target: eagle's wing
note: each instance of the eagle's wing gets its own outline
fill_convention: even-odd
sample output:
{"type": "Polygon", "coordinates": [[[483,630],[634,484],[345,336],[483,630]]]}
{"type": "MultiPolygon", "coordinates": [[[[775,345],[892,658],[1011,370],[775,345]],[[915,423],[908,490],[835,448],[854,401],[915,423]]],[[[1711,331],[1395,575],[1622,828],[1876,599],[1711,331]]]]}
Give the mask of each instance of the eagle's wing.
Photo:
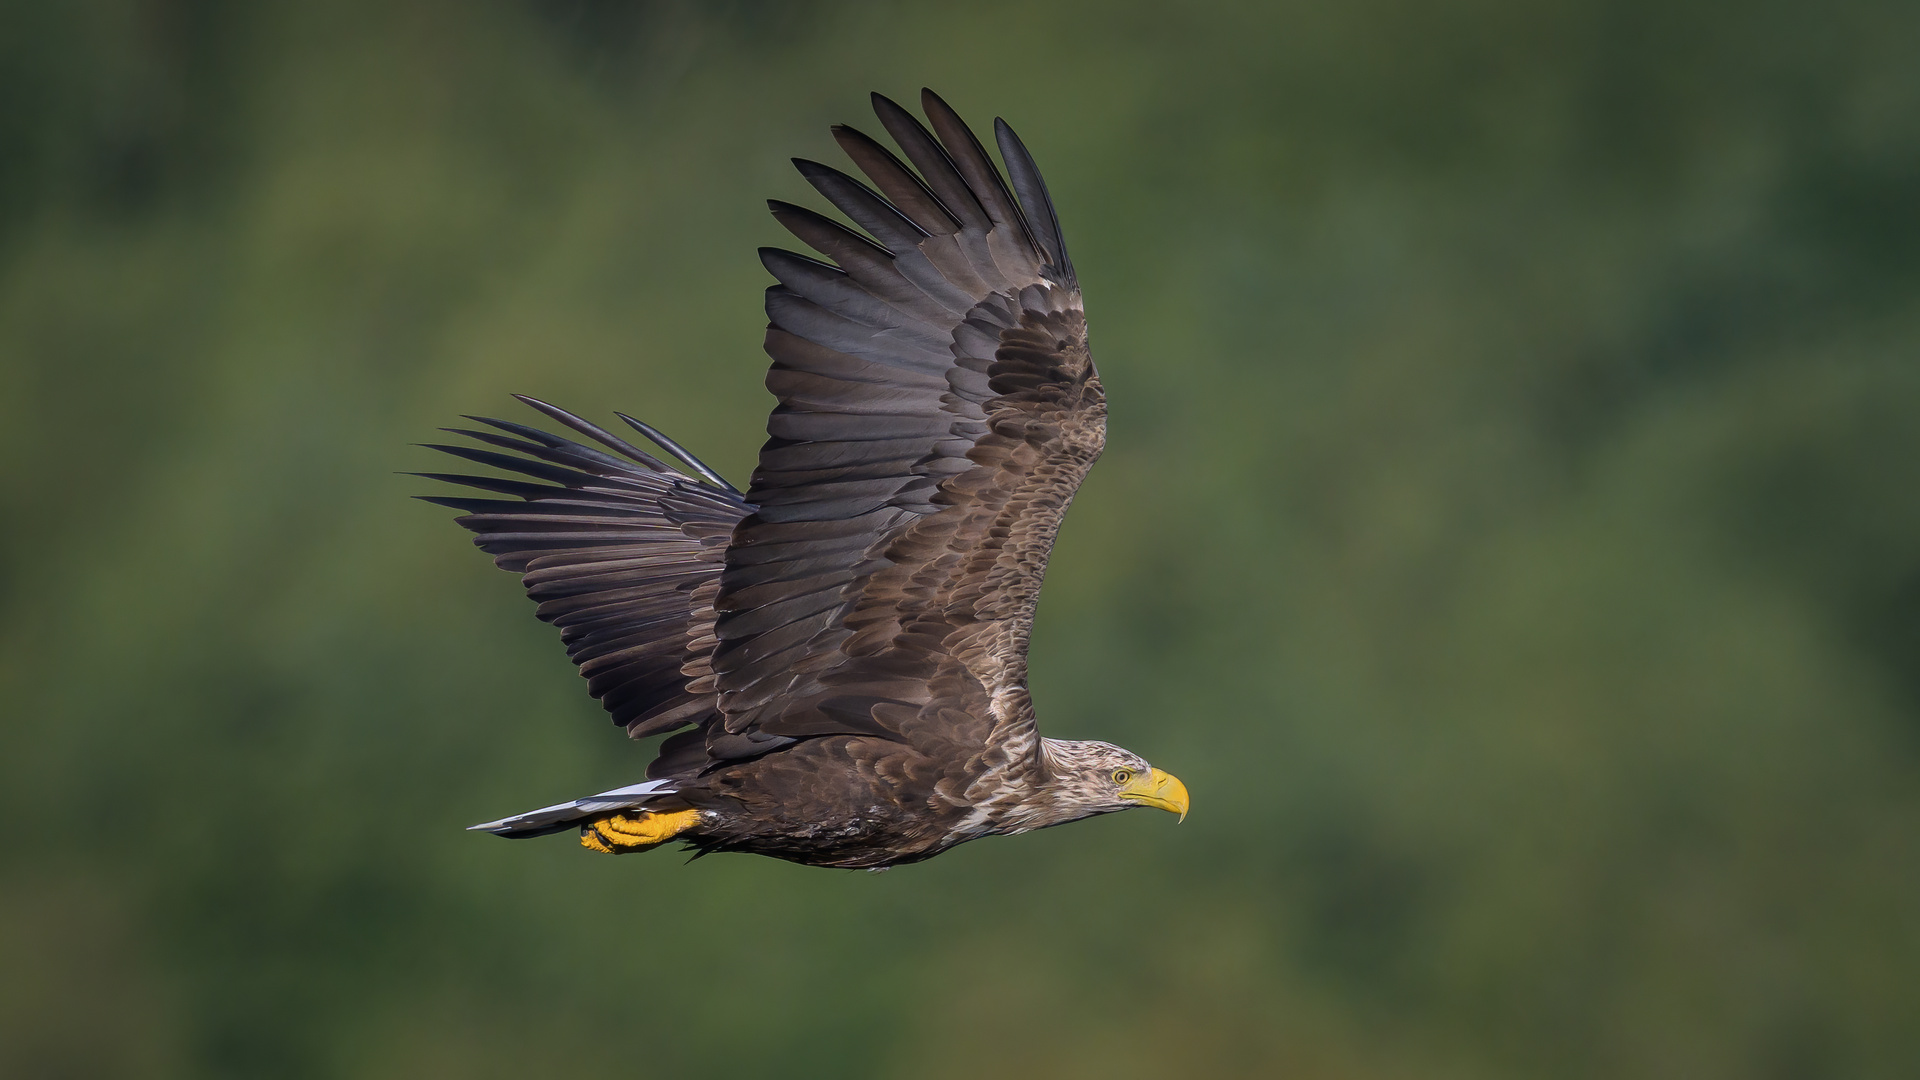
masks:
{"type": "Polygon", "coordinates": [[[613,719],[637,738],[716,718],[714,693],[690,688],[696,677],[683,668],[712,649],[713,606],[728,537],[748,508],[736,490],[692,456],[648,426],[621,416],[684,465],[691,476],[579,417],[530,397],[520,400],[605,447],[605,451],[513,422],[471,418],[507,433],[448,429],[522,457],[468,446],[436,445],[432,447],[474,462],[520,474],[525,480],[450,474],[421,474],[511,498],[422,497],[464,512],[458,520],[501,568],[519,573],[540,618],[559,627],[569,655],[613,719]]]}
{"type": "Polygon", "coordinates": [[[825,166],[796,161],[805,177],[873,239],[795,205],[772,203],[776,218],[835,265],[771,248],[761,254],[780,284],[768,290],[770,388],[779,399],[747,498],[756,509],[737,528],[721,579],[712,679],[693,686],[717,690],[723,721],[702,733],[709,760],[751,756],[798,738],[836,732],[867,733],[967,756],[987,745],[1032,746],[1032,713],[1025,686],[1027,639],[1041,580],[1060,517],[1104,443],[1105,401],[1088,350],[1080,294],[1049,197],[1030,156],[1003,121],[995,129],[1013,190],[951,107],[929,91],[922,94],[933,134],[896,103],[875,94],[876,111],[919,175],[867,136],[836,127],[836,139],[879,191],[825,166]]]}

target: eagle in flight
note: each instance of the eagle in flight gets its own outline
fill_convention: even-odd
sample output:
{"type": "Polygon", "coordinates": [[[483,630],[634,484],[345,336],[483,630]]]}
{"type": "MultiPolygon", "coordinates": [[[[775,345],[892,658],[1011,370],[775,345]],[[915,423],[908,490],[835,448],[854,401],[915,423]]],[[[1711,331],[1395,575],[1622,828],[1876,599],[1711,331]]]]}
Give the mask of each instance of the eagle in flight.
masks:
{"type": "Polygon", "coordinates": [[[886,96],[872,96],[878,119],[907,161],[853,127],[835,126],[833,136],[872,186],[816,161],[795,159],[800,173],[860,230],[792,203],[771,201],[773,216],[822,258],[766,247],[768,387],[778,399],[749,489],[743,493],[650,425],[617,413],[655,452],[541,400],[519,398],[579,440],[510,421],[472,418],[494,430],[448,429],[479,444],[433,447],[515,477],[426,473],[488,497],[437,497],[502,568],[519,574],[540,618],[557,626],[590,691],[634,739],[668,733],[643,782],[472,827],[511,838],[578,829],[582,845],[607,854],[641,851],[678,839],[700,852],[747,851],[815,866],[876,869],[923,860],[976,837],[1023,832],[1144,805],[1186,815],[1185,785],[1131,752],[1107,743],[1041,737],[1027,687],[1027,644],[1042,578],[1062,515],[1103,445],[1107,403],[1089,351],[1080,291],[1049,194],[1029,153],[1003,120],[994,122],[1005,178],[972,132],[938,95],[922,91],[928,126],[886,96]]]}

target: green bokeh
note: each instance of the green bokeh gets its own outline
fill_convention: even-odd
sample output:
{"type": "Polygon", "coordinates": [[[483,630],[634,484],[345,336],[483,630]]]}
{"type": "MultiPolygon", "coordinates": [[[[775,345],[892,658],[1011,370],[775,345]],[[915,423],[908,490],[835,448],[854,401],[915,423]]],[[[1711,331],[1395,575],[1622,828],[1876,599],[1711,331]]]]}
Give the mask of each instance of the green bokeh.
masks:
{"type": "Polygon", "coordinates": [[[94,3],[0,3],[0,529],[0,1075],[11,1077],[778,1077],[1819,1078],[1920,1076],[1920,109],[1920,7],[1908,2],[1171,4],[94,3]],[[737,480],[749,473],[765,415],[757,245],[783,242],[760,199],[813,200],[786,157],[836,158],[826,125],[866,120],[866,90],[907,98],[928,83],[979,125],[1006,115],[1046,168],[1081,275],[1113,414],[1108,451],[1065,524],[1036,634],[1033,689],[1049,733],[1121,741],[1188,781],[1193,816],[1131,814],[974,846],[878,877],[745,858],[591,857],[563,838],[512,845],[460,831],[469,823],[637,778],[649,750],[617,738],[517,591],[399,471],[438,467],[415,443],[467,411],[522,417],[509,392],[652,419],[737,480]]]}

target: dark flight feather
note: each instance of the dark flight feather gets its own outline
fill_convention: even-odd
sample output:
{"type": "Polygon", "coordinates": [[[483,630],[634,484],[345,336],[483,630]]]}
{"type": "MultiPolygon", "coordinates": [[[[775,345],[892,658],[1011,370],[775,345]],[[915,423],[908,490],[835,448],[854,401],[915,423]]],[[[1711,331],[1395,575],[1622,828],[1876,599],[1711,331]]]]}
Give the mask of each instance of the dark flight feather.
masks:
{"type": "Polygon", "coordinates": [[[930,234],[893,205],[853,178],[835,169],[807,159],[795,158],[791,160],[801,174],[825,197],[890,251],[908,250],[915,247],[930,234]]]}
{"type": "Polygon", "coordinates": [[[954,164],[982,207],[996,226],[1014,226],[1036,253],[1040,251],[1021,210],[977,138],[946,102],[930,89],[922,89],[922,105],[954,164]]]}
{"type": "Polygon", "coordinates": [[[894,155],[862,132],[845,125],[835,125],[832,130],[837,143],[855,164],[901,212],[907,214],[926,235],[951,235],[962,227],[959,219],[948,209],[925,183],[894,155]]]}
{"type": "Polygon", "coordinates": [[[963,230],[983,231],[991,225],[976,195],[959,173],[947,152],[919,120],[904,108],[885,96],[875,92],[871,98],[877,115],[886,131],[891,135],[917,169],[926,185],[950,214],[957,219],[963,230]]]}
{"type": "Polygon", "coordinates": [[[434,478],[510,496],[516,500],[423,497],[466,512],[459,520],[503,569],[521,572],[539,617],[560,627],[569,655],[589,678],[589,690],[635,738],[684,725],[712,712],[713,695],[690,692],[682,669],[691,658],[692,640],[711,630],[711,596],[699,597],[699,585],[717,583],[722,547],[703,541],[701,534],[711,528],[726,536],[747,509],[735,490],[683,448],[641,426],[640,430],[697,475],[681,474],[655,456],[564,410],[524,396],[523,402],[614,451],[610,454],[515,422],[469,418],[522,438],[515,439],[476,430],[455,429],[459,434],[524,456],[457,446],[434,446],[458,457],[546,482],[437,473],[434,478]]]}
{"type": "Polygon", "coordinates": [[[1004,120],[995,118],[995,135],[1014,190],[1050,264],[1069,288],[1078,289],[1077,278],[1066,250],[1056,210],[1041,174],[1024,144],[1004,120]]]}

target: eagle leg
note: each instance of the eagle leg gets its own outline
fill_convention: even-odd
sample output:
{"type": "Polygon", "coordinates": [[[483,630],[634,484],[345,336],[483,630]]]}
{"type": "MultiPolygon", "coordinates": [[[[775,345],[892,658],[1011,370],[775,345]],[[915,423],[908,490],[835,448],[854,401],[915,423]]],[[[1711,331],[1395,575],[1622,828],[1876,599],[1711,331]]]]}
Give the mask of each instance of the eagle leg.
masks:
{"type": "Polygon", "coordinates": [[[581,845],[592,850],[612,854],[627,853],[651,848],[696,825],[699,819],[699,810],[689,809],[680,811],[661,813],[642,811],[612,813],[592,820],[581,827],[581,845]]]}

